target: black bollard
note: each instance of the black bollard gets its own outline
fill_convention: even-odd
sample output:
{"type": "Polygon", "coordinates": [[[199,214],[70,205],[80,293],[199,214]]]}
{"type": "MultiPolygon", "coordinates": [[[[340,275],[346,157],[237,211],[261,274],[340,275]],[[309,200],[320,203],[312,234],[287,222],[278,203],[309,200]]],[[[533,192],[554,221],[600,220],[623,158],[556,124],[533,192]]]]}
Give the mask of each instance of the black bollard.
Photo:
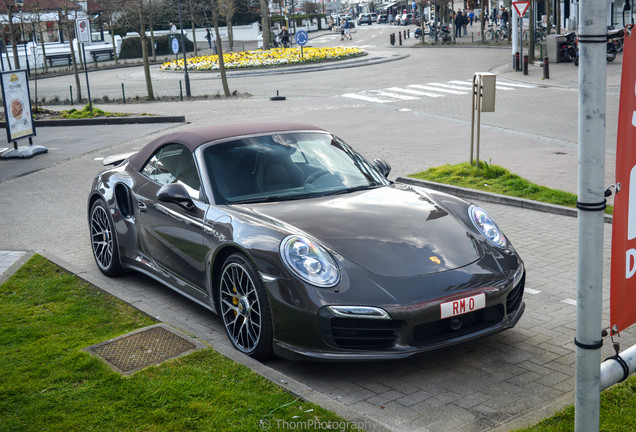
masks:
{"type": "Polygon", "coordinates": [[[520,71],[521,69],[520,57],[520,53],[518,52],[516,52],[515,55],[515,71],[520,71]]]}
{"type": "Polygon", "coordinates": [[[399,38],[399,45],[402,46],[402,33],[400,32],[398,32],[399,38]]]}
{"type": "Polygon", "coordinates": [[[548,57],[546,57],[544,58],[543,69],[543,79],[550,79],[549,74],[549,61],[548,57]]]}
{"type": "Polygon", "coordinates": [[[410,29],[408,29],[407,32],[407,37],[410,38],[411,37],[410,33],[410,29]]]}
{"type": "Polygon", "coordinates": [[[391,45],[395,45],[395,34],[393,33],[391,34],[390,35],[390,43],[391,45]]]}
{"type": "Polygon", "coordinates": [[[523,58],[523,73],[524,75],[528,75],[528,55],[524,55],[523,58]]]}

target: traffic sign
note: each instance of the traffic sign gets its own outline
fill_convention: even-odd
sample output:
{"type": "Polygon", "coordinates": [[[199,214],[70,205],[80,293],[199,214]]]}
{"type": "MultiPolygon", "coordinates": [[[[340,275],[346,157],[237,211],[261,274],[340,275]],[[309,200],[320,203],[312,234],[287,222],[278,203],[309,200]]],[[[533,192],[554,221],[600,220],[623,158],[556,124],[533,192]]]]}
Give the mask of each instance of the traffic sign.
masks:
{"type": "Polygon", "coordinates": [[[83,44],[91,42],[91,37],[90,20],[86,18],[78,18],[75,23],[76,29],[76,36],[79,42],[83,44]]]}
{"type": "Polygon", "coordinates": [[[179,53],[180,49],[178,37],[174,36],[173,37],[171,43],[171,48],[173,53],[175,54],[179,53]]]}
{"type": "Polygon", "coordinates": [[[514,6],[519,16],[520,17],[524,17],[523,16],[526,12],[530,4],[530,1],[516,1],[518,2],[513,2],[513,6],[514,6]]]}
{"type": "Polygon", "coordinates": [[[295,35],[296,43],[301,46],[303,46],[307,44],[308,40],[308,34],[307,32],[303,30],[298,30],[295,35]]]}

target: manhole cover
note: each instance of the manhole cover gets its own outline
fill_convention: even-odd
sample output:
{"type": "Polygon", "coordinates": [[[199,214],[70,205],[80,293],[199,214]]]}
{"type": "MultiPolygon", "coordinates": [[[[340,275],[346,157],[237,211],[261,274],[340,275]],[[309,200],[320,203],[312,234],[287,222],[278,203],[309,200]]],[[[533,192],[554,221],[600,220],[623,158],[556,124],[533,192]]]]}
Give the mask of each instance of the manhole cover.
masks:
{"type": "Polygon", "coordinates": [[[94,345],[85,349],[90,353],[105,360],[113,369],[125,375],[129,375],[141,369],[158,364],[166,360],[188,354],[204,347],[202,343],[170,328],[164,324],[158,324],[94,345]]]}

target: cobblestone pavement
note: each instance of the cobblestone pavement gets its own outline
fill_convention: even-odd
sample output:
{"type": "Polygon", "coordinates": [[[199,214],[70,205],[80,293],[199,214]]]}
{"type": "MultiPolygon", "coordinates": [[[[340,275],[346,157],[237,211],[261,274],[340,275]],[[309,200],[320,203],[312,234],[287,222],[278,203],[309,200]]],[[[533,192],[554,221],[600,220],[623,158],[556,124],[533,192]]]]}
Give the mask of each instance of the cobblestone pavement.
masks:
{"type": "MultiPolygon", "coordinates": [[[[86,219],[86,198],[91,180],[100,167],[99,156],[133,150],[161,132],[152,131],[142,138],[128,139],[113,129],[112,144],[105,150],[81,154],[26,175],[0,180],[0,192],[6,205],[0,206],[0,251],[0,270],[9,266],[22,251],[36,251],[100,287],[163,321],[210,343],[216,350],[249,367],[276,383],[353,421],[361,421],[367,431],[505,431],[532,423],[573,402],[575,365],[574,344],[576,317],[577,218],[494,204],[484,204],[511,240],[525,261],[527,270],[526,311],[517,328],[473,342],[408,360],[385,362],[318,364],[275,360],[262,364],[240,355],[231,348],[220,323],[212,314],[143,276],[135,274],[115,279],[105,278],[97,269],[91,256],[86,219]]],[[[404,147],[390,151],[392,161],[402,175],[413,159],[421,158],[416,147],[404,147]]],[[[608,287],[611,225],[605,223],[604,317],[609,317],[608,287]]],[[[635,330],[622,333],[623,347],[632,346],[636,340],[635,330]]],[[[449,143],[466,139],[448,130],[449,143]]],[[[528,164],[542,165],[541,155],[537,154],[528,164]]],[[[607,342],[603,348],[603,358],[613,354],[607,342]]],[[[90,132],[83,132],[83,139],[90,139],[90,132]]]]}

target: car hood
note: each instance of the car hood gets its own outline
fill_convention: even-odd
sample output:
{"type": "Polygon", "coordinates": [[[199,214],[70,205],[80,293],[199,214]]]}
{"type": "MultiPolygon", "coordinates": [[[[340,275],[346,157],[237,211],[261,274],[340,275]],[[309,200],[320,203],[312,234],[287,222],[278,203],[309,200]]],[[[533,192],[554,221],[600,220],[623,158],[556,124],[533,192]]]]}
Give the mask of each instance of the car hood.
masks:
{"type": "Polygon", "coordinates": [[[479,259],[483,252],[476,238],[457,217],[434,201],[420,189],[404,186],[390,186],[338,195],[302,200],[253,205],[251,209],[262,217],[271,218],[283,223],[294,235],[293,227],[313,237],[333,252],[377,275],[395,277],[405,277],[442,272],[465,266],[479,259]]]}

